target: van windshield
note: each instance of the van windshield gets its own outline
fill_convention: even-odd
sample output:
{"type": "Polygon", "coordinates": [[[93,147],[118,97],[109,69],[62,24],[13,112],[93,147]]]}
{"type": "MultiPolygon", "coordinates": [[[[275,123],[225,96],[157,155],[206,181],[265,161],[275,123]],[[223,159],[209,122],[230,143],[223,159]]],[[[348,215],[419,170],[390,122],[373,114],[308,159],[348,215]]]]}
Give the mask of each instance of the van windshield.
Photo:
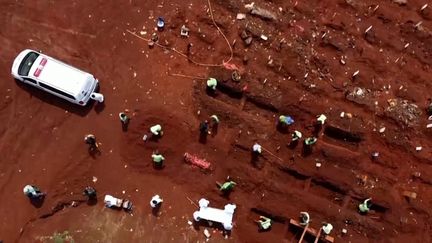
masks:
{"type": "Polygon", "coordinates": [[[39,55],[38,53],[34,52],[29,52],[23,59],[23,60],[20,65],[18,70],[18,74],[22,76],[28,76],[28,74],[33,64],[39,55]]]}

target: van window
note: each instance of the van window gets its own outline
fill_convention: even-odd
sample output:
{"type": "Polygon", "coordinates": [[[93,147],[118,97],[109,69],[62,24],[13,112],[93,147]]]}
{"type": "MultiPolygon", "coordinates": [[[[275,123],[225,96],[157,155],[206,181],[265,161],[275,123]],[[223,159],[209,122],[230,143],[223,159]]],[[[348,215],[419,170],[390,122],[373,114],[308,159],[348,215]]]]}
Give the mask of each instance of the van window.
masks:
{"type": "Polygon", "coordinates": [[[29,52],[23,59],[18,69],[18,74],[22,76],[28,76],[28,74],[34,62],[37,58],[39,55],[38,53],[34,52],[29,52]]]}
{"type": "Polygon", "coordinates": [[[39,85],[44,88],[61,95],[70,99],[75,100],[75,97],[71,95],[57,89],[43,83],[39,82],[39,85]]]}

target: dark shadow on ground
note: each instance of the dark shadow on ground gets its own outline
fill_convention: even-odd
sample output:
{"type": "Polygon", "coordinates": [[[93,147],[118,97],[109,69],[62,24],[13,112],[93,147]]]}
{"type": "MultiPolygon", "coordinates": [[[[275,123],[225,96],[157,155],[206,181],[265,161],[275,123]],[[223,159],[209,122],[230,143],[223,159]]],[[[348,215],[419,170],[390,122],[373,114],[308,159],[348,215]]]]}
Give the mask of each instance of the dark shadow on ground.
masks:
{"type": "Polygon", "coordinates": [[[155,135],[151,133],[148,135],[147,141],[158,142],[160,141],[158,140],[160,140],[162,136],[160,135],[155,135]]]}
{"type": "Polygon", "coordinates": [[[159,217],[159,213],[161,206],[161,204],[157,204],[155,208],[152,208],[152,215],[156,217],[159,217]]]}
{"type": "Polygon", "coordinates": [[[103,101],[102,103],[96,102],[95,106],[94,107],[95,112],[98,114],[102,112],[105,108],[105,104],[103,101]]]}
{"type": "Polygon", "coordinates": [[[217,135],[218,131],[218,126],[220,125],[216,124],[213,124],[211,128],[211,133],[212,137],[215,137],[217,135]]]}
{"type": "Polygon", "coordinates": [[[314,129],[313,134],[315,137],[319,137],[319,133],[320,133],[323,127],[323,125],[321,123],[317,122],[316,121],[313,125],[314,129]]]}
{"type": "Polygon", "coordinates": [[[288,134],[289,132],[289,126],[281,123],[279,121],[276,126],[277,131],[280,133],[284,134],[288,134]]]}
{"type": "Polygon", "coordinates": [[[288,144],[288,148],[293,149],[294,149],[298,146],[299,142],[299,138],[298,140],[292,141],[288,144]]]}
{"type": "Polygon", "coordinates": [[[304,143],[303,142],[302,155],[304,157],[306,157],[312,154],[313,150],[313,145],[307,145],[304,143]]]}
{"type": "Polygon", "coordinates": [[[129,122],[125,123],[121,122],[122,127],[122,131],[125,132],[129,131],[128,130],[129,122]]]}
{"type": "Polygon", "coordinates": [[[253,151],[251,151],[251,163],[254,167],[258,169],[262,169],[264,166],[264,162],[261,155],[260,154],[253,151]]]}
{"type": "Polygon", "coordinates": [[[206,88],[206,93],[207,95],[213,97],[214,99],[217,95],[216,90],[210,89],[211,88],[206,88]]]}
{"type": "Polygon", "coordinates": [[[162,161],[162,165],[156,165],[152,160],[152,165],[155,170],[161,170],[165,168],[165,163],[163,162],[162,161]]]}
{"type": "Polygon", "coordinates": [[[37,198],[29,198],[30,202],[34,207],[38,208],[42,207],[43,204],[45,199],[45,195],[42,196],[37,198]]]}
{"type": "Polygon", "coordinates": [[[96,157],[101,155],[101,150],[100,152],[99,148],[95,148],[89,147],[88,150],[89,155],[94,159],[96,159],[96,157]]]}
{"type": "Polygon", "coordinates": [[[209,134],[205,133],[200,133],[199,136],[199,143],[204,144],[208,143],[207,142],[207,135],[209,134]]]}
{"type": "Polygon", "coordinates": [[[96,205],[98,201],[97,197],[92,197],[87,200],[87,205],[92,206],[96,205]]]}
{"type": "Polygon", "coordinates": [[[95,100],[90,100],[86,106],[81,106],[76,104],[70,103],[70,102],[53,95],[44,91],[15,79],[18,86],[29,94],[31,98],[35,97],[45,103],[56,106],[71,113],[84,117],[89,113],[93,106],[95,100]]]}

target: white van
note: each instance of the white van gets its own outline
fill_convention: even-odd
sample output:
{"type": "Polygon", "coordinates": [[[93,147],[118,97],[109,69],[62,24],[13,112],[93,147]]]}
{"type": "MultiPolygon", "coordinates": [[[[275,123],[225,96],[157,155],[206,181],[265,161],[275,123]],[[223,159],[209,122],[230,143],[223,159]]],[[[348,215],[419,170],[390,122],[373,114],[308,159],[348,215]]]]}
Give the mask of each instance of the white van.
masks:
{"type": "Polygon", "coordinates": [[[18,54],[13,63],[11,73],[14,78],[71,102],[83,106],[87,105],[90,98],[103,97],[101,94],[96,93],[98,86],[98,80],[94,78],[94,76],[48,56],[36,51],[27,49],[18,54]]]}

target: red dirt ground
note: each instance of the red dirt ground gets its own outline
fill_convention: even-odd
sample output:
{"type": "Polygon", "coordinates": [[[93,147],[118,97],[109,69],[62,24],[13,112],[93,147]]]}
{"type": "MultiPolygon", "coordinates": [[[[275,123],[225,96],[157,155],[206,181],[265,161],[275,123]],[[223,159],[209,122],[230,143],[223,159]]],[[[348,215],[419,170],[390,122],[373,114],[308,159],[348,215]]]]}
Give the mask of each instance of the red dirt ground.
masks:
{"type": "Polygon", "coordinates": [[[232,82],[230,71],[221,67],[204,67],[193,64],[174,51],[157,47],[150,50],[146,42],[129,33],[128,30],[148,39],[154,31],[156,17],[163,16],[168,27],[158,33],[160,43],[184,53],[188,43],[193,43],[191,58],[197,62],[219,64],[230,57],[228,45],[212,23],[207,0],[174,1],[15,1],[5,0],[0,3],[0,42],[1,46],[0,71],[0,120],[0,238],[6,242],[43,242],[56,232],[68,231],[76,242],[204,242],[203,228],[210,228],[212,242],[295,242],[300,234],[288,226],[287,219],[298,217],[300,211],[308,211],[312,218],[311,227],[318,229],[323,221],[333,223],[335,242],[431,242],[432,169],[430,131],[426,127],[428,116],[425,109],[430,101],[432,52],[432,4],[420,10],[427,1],[409,0],[403,5],[391,1],[327,0],[294,1],[276,0],[255,2],[258,6],[272,11],[278,20],[267,20],[248,14],[245,20],[236,20],[236,13],[247,13],[244,0],[211,0],[214,18],[233,46],[234,57],[231,62],[240,68],[242,76],[240,83],[232,82]],[[105,106],[78,107],[16,82],[10,76],[11,62],[18,52],[26,48],[38,50],[92,73],[100,80],[105,106]],[[201,225],[197,230],[187,224],[196,208],[187,198],[196,202],[204,196],[213,206],[220,207],[231,201],[237,205],[234,229],[227,240],[218,229],[201,225]],[[289,148],[290,135],[277,130],[275,124],[277,115],[289,114],[297,121],[289,130],[300,129],[306,137],[313,133],[312,122],[322,112],[329,118],[311,155],[302,155],[300,146],[289,148]],[[222,119],[218,134],[203,144],[198,141],[198,123],[215,113],[222,119]],[[135,204],[133,215],[103,207],[103,198],[105,194],[128,198],[135,204]],[[33,206],[21,192],[25,184],[36,184],[49,194],[41,206],[33,206]],[[182,161],[183,152],[195,153],[213,163],[213,172],[204,173],[182,161]],[[220,82],[216,97],[207,96],[203,79],[183,78],[172,74],[217,78],[220,82]],[[214,181],[222,181],[228,175],[239,184],[229,198],[221,197],[214,181]],[[93,157],[88,154],[83,138],[86,133],[94,133],[101,144],[101,154],[93,157]],[[142,142],[142,136],[154,123],[161,123],[165,133],[160,141],[142,142]],[[271,231],[260,234],[254,221],[259,213],[272,216],[275,222],[271,231]],[[99,203],[87,206],[81,193],[88,184],[97,188],[99,203]],[[164,170],[154,170],[149,156],[156,148],[167,158],[164,170]],[[165,199],[159,215],[152,215],[149,200],[156,192],[165,199]],[[358,215],[357,204],[367,197],[373,197],[374,206],[367,216],[358,215]],[[255,140],[268,150],[257,162],[251,161],[250,149],[255,140]],[[117,113],[126,109],[132,118],[128,132],[122,132],[117,113]],[[180,28],[184,23],[191,29],[190,38],[180,38],[180,28]],[[404,190],[417,193],[416,199],[403,197],[404,190]],[[253,36],[250,47],[243,43],[241,36],[253,36]],[[381,153],[377,160],[370,160],[373,151],[381,153]],[[350,113],[352,117],[340,117],[341,112],[350,113]],[[269,38],[265,41],[259,38],[262,33],[269,38]],[[323,165],[318,169],[314,166],[318,161],[323,165]],[[343,227],[349,232],[345,235],[341,233],[343,227]],[[359,75],[351,77],[359,69],[359,75]]]}

